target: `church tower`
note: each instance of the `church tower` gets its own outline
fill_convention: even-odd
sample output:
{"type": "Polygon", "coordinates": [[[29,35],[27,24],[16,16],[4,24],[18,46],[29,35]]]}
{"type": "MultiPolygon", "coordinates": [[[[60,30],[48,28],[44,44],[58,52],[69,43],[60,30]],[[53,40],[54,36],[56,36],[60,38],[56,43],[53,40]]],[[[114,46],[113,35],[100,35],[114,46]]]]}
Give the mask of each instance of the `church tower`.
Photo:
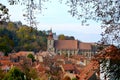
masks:
{"type": "Polygon", "coordinates": [[[48,34],[47,47],[47,51],[52,52],[54,52],[54,41],[53,37],[52,28],[48,34]]]}

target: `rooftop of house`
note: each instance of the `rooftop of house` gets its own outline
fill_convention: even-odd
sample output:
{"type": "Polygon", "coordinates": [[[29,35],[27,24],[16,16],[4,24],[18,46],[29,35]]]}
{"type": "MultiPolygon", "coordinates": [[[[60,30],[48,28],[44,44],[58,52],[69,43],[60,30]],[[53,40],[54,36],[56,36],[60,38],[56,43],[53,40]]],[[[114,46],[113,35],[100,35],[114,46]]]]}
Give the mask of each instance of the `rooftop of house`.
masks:
{"type": "Polygon", "coordinates": [[[39,64],[35,66],[35,70],[36,69],[38,70],[36,71],[43,72],[45,71],[45,67],[43,67],[43,66],[39,64]]]}
{"type": "Polygon", "coordinates": [[[18,56],[27,56],[29,54],[34,54],[34,52],[28,51],[21,51],[15,54],[18,56]]]}
{"type": "Polygon", "coordinates": [[[75,69],[74,65],[70,64],[63,64],[62,66],[65,71],[69,71],[70,69],[70,71],[75,69]]]}
{"type": "Polygon", "coordinates": [[[86,79],[84,80],[88,80],[96,71],[97,70],[99,69],[99,65],[98,61],[94,60],[92,60],[87,66],[82,69],[79,76],[78,75],[79,79],[79,80],[86,79]]]}
{"type": "Polygon", "coordinates": [[[77,60],[81,60],[82,62],[85,58],[86,60],[86,57],[82,55],[77,55],[79,54],[75,55],[72,55],[71,58],[77,60]]]}
{"type": "Polygon", "coordinates": [[[110,46],[109,46],[105,48],[101,51],[100,51],[98,55],[95,56],[99,59],[102,58],[106,58],[113,59],[120,60],[120,48],[119,50],[116,46],[112,45],[110,46]]]}
{"type": "Polygon", "coordinates": [[[63,55],[55,55],[54,58],[54,60],[57,60],[55,61],[60,60],[64,60],[65,58],[65,56],[63,55]]]}

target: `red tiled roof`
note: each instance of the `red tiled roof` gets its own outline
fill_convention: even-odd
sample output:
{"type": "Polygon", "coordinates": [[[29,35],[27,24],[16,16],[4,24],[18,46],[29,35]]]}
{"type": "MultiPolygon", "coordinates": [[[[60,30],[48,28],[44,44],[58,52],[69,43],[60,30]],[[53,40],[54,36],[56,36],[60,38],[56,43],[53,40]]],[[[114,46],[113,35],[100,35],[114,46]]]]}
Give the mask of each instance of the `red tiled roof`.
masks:
{"type": "Polygon", "coordinates": [[[80,42],[79,47],[79,49],[84,50],[91,50],[92,43],[86,43],[80,42]]]}
{"type": "Polygon", "coordinates": [[[45,70],[45,68],[39,64],[40,65],[35,66],[36,69],[40,72],[46,71],[45,70]]]}
{"type": "Polygon", "coordinates": [[[60,59],[65,59],[65,56],[61,55],[58,55],[54,56],[54,58],[55,60],[60,59]]]}
{"type": "Polygon", "coordinates": [[[72,58],[77,60],[81,60],[86,59],[85,56],[81,55],[72,55],[72,58]]]}
{"type": "Polygon", "coordinates": [[[13,63],[9,60],[0,60],[0,63],[3,65],[11,65],[13,63]]]}
{"type": "Polygon", "coordinates": [[[62,49],[78,49],[78,41],[76,40],[56,40],[55,43],[55,48],[59,50],[62,49]]]}
{"type": "Polygon", "coordinates": [[[65,64],[63,65],[62,66],[65,71],[71,70],[74,70],[75,69],[73,65],[71,64],[65,64]]]}
{"type": "Polygon", "coordinates": [[[99,69],[99,65],[98,61],[92,61],[84,68],[83,69],[80,74],[79,76],[79,80],[84,80],[82,79],[88,80],[91,76],[92,78],[92,76],[95,72],[95,70],[99,69]]]}
{"type": "Polygon", "coordinates": [[[110,45],[112,46],[109,46],[105,48],[101,51],[100,51],[98,55],[95,56],[99,59],[102,58],[108,58],[113,59],[120,60],[120,50],[116,47],[114,45],[110,45]]]}
{"type": "Polygon", "coordinates": [[[21,51],[15,54],[18,56],[26,56],[31,53],[33,52],[25,51],[21,51]]]}

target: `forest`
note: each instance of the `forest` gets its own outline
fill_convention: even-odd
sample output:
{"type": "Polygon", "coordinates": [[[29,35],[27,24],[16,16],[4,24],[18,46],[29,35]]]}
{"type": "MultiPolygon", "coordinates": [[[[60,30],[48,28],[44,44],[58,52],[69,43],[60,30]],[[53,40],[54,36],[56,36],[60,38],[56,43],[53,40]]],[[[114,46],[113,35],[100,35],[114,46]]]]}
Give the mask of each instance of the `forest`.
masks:
{"type": "Polygon", "coordinates": [[[1,42],[0,47],[0,51],[2,51],[7,54],[8,53],[13,52],[17,52],[22,50],[27,51],[31,51],[38,52],[40,50],[46,50],[47,36],[45,31],[41,31],[36,29],[32,27],[28,27],[27,25],[22,25],[22,23],[20,22],[7,22],[1,21],[0,24],[0,44],[1,42]]]}

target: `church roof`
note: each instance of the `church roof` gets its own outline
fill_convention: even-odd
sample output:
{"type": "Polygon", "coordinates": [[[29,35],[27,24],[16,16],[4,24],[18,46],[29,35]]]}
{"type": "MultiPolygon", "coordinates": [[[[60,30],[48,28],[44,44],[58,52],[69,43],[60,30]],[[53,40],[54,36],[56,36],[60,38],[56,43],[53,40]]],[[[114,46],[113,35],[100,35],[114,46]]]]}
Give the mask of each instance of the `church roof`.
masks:
{"type": "Polygon", "coordinates": [[[76,40],[56,40],[55,43],[55,48],[59,50],[62,49],[78,49],[78,41],[76,40]]]}
{"type": "Polygon", "coordinates": [[[79,49],[84,50],[91,50],[92,46],[91,48],[92,44],[93,43],[88,43],[80,42],[79,47],[79,49]]]}

